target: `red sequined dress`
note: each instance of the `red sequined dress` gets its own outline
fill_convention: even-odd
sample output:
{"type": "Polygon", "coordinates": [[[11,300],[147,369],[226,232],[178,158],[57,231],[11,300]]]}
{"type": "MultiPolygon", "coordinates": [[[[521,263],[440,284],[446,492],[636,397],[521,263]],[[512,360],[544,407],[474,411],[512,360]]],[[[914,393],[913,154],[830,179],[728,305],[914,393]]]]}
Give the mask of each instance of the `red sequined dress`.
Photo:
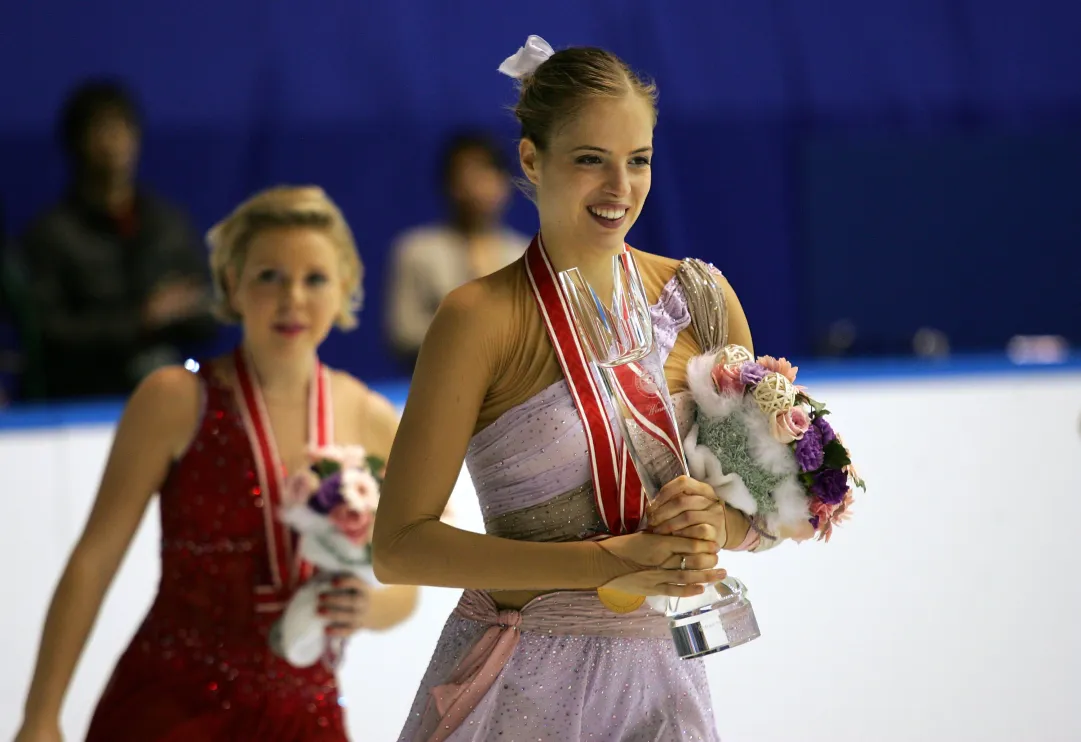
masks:
{"type": "MultiPolygon", "coordinates": [[[[268,650],[268,633],[298,583],[299,566],[283,576],[283,566],[293,563],[292,536],[270,517],[274,498],[252,429],[250,398],[216,378],[204,363],[200,372],[205,392],[205,409],[198,433],[184,456],[174,465],[160,493],[162,571],[156,600],[116,667],[95,712],[87,738],[88,742],[242,742],[340,742],[347,739],[335,676],[320,664],[302,670],[291,666],[268,650]]],[[[271,461],[278,462],[270,441],[271,461]]]]}

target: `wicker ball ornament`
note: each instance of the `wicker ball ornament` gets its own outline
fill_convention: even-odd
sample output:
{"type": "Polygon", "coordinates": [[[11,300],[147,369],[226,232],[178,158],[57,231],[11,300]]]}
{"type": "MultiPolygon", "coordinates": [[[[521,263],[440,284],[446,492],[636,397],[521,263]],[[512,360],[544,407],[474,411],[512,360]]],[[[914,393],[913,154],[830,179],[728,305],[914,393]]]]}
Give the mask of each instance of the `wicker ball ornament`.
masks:
{"type": "Polygon", "coordinates": [[[721,349],[718,353],[715,360],[717,363],[727,367],[740,365],[746,362],[752,362],[755,360],[749,350],[743,346],[734,344],[730,344],[721,349]]]}
{"type": "Polygon", "coordinates": [[[753,390],[753,396],[760,409],[768,415],[774,412],[783,412],[792,408],[795,403],[796,393],[795,387],[784,375],[774,372],[767,374],[753,390]]]}

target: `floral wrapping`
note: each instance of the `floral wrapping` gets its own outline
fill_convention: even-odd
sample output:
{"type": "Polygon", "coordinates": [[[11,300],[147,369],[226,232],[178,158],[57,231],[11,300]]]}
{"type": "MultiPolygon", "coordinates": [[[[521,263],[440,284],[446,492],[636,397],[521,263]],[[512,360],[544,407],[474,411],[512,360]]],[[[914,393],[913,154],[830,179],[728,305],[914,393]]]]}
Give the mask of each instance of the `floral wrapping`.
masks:
{"type": "Polygon", "coordinates": [[[826,418],[830,412],[795,383],[797,370],[786,359],[763,356],[756,359],[743,346],[727,345],[714,355],[701,355],[688,362],[688,382],[697,406],[696,421],[685,442],[691,475],[712,485],[722,500],[751,517],[753,527],[772,542],[785,538],[803,540],[813,537],[828,541],[834,526],[850,514],[854,488],[866,489],[854,468],[848,450],[826,418]]]}

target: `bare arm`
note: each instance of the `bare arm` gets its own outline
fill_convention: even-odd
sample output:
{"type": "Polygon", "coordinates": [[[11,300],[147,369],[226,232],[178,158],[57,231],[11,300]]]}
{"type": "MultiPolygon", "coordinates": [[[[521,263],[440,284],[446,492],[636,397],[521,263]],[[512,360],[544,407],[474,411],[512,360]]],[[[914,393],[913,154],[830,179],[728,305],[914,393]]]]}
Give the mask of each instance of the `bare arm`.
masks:
{"type": "Polygon", "coordinates": [[[23,713],[27,725],[55,723],[72,676],[107,591],[145,511],[149,499],[163,482],[172,459],[181,452],[193,435],[199,418],[200,394],[198,378],[180,367],[167,367],[152,374],[135,391],[119,423],[92,512],[57,587],[45,623],[33,679],[23,713]]]}
{"type": "MultiPolygon", "coordinates": [[[[364,620],[365,628],[377,631],[387,630],[401,623],[410,617],[416,608],[419,590],[414,585],[391,585],[373,590],[370,595],[370,604],[364,620]]],[[[385,458],[391,449],[397,431],[399,418],[396,410],[387,398],[370,391],[366,391],[368,413],[367,418],[371,423],[374,451],[385,458]]]]}
{"type": "Polygon", "coordinates": [[[451,293],[438,311],[421,350],[398,433],[391,451],[375,526],[373,547],[376,575],[381,582],[481,589],[536,590],[597,587],[617,575],[603,573],[604,551],[593,543],[549,544],[521,542],[468,532],[439,521],[460,471],[487,390],[492,382],[499,350],[499,333],[486,289],[474,282],[451,293]]]}
{"type": "Polygon", "coordinates": [[[593,589],[650,565],[660,565],[678,549],[691,555],[711,550],[710,543],[644,534],[616,537],[606,542],[532,543],[467,532],[439,520],[461,470],[461,466],[486,393],[495,375],[503,344],[515,340],[498,323],[507,315],[491,287],[481,280],[456,289],[443,303],[424,342],[397,437],[390,456],[374,533],[374,567],[381,582],[497,590],[534,590],[593,589]],[[623,544],[633,545],[633,562],[616,553],[623,544]]]}

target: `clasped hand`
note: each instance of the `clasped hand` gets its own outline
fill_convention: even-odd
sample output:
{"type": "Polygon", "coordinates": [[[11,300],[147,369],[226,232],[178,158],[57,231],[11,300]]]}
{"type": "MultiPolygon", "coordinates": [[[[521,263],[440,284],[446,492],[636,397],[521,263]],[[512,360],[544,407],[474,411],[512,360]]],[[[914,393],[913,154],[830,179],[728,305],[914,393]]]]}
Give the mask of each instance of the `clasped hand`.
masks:
{"type": "Polygon", "coordinates": [[[668,534],[716,542],[722,549],[727,539],[727,533],[724,504],[717,496],[711,486],[687,476],[682,476],[665,485],[648,508],[647,513],[650,531],[657,534],[668,534]]]}
{"type": "Polygon", "coordinates": [[[638,595],[665,595],[675,597],[686,597],[701,594],[706,586],[724,579],[727,572],[716,568],[719,553],[727,537],[724,506],[709,485],[684,475],[664,486],[650,505],[647,513],[649,531],[611,538],[599,543],[602,547],[625,562],[629,569],[627,573],[607,583],[604,587],[638,595]]]}

